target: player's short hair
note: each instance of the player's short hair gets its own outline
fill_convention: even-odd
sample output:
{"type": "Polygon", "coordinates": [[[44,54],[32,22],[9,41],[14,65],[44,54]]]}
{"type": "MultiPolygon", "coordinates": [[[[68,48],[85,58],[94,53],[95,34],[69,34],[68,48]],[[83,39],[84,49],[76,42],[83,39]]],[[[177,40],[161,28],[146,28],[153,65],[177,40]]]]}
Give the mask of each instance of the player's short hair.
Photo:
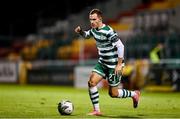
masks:
{"type": "Polygon", "coordinates": [[[97,16],[102,18],[102,12],[98,9],[92,9],[89,14],[90,15],[95,14],[99,15],[97,16]]]}

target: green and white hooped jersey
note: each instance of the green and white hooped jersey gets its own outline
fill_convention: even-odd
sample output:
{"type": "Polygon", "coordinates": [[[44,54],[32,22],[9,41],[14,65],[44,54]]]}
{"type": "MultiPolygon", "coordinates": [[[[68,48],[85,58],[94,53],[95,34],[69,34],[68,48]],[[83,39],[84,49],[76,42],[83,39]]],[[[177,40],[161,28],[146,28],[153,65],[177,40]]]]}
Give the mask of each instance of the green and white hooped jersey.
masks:
{"type": "Polygon", "coordinates": [[[88,38],[92,36],[93,36],[96,41],[97,48],[98,50],[99,58],[98,63],[99,61],[102,65],[103,64],[109,68],[115,68],[116,64],[117,66],[118,58],[117,47],[112,44],[116,42],[119,40],[117,33],[109,26],[105,25],[102,25],[104,26],[99,29],[95,29],[93,28],[87,31],[85,31],[84,37],[87,38],[88,38]]]}

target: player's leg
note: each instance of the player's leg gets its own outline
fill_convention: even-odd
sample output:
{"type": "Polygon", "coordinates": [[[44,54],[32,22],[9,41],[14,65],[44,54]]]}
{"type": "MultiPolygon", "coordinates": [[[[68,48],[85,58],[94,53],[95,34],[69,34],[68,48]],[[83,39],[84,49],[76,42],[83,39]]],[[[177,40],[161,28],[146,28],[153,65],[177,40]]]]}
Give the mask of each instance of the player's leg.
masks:
{"type": "Polygon", "coordinates": [[[92,72],[92,73],[88,82],[89,90],[89,94],[91,101],[93,105],[94,110],[92,110],[94,111],[88,114],[89,115],[101,115],[100,111],[99,102],[99,95],[97,85],[103,78],[103,77],[95,72],[92,72]]]}
{"type": "Polygon", "coordinates": [[[117,87],[111,87],[110,85],[109,90],[109,95],[114,98],[126,98],[131,97],[133,100],[133,107],[136,108],[137,108],[139,100],[140,95],[140,91],[130,91],[125,89],[121,89],[117,87]]]}
{"type": "Polygon", "coordinates": [[[114,74],[114,70],[112,69],[110,69],[109,72],[108,80],[109,86],[109,95],[114,98],[126,98],[131,97],[133,100],[133,106],[135,109],[138,105],[140,93],[140,91],[130,91],[125,89],[121,89],[117,86],[120,84],[121,76],[118,76],[114,74]]]}
{"type": "Polygon", "coordinates": [[[95,67],[92,72],[92,73],[88,82],[89,90],[89,95],[94,108],[94,110],[91,114],[90,112],[89,115],[101,115],[100,111],[99,102],[99,95],[97,87],[97,85],[103,78],[104,77],[105,77],[104,69],[102,65],[99,63],[97,63],[95,67]]]}

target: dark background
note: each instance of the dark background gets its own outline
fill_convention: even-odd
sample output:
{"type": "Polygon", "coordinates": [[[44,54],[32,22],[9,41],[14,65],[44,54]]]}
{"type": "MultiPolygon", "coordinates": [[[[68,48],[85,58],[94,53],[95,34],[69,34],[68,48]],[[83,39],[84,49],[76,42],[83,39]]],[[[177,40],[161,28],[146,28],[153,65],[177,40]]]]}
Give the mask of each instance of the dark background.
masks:
{"type": "Polygon", "coordinates": [[[42,2],[28,1],[7,1],[3,3],[2,1],[0,4],[0,36],[25,36],[31,33],[36,33],[36,29],[37,21],[40,17],[42,19],[57,18],[62,19],[66,19],[68,15],[79,12],[85,8],[91,6],[96,3],[98,2],[102,2],[104,0],[61,0],[59,1],[46,1],[42,2]]]}

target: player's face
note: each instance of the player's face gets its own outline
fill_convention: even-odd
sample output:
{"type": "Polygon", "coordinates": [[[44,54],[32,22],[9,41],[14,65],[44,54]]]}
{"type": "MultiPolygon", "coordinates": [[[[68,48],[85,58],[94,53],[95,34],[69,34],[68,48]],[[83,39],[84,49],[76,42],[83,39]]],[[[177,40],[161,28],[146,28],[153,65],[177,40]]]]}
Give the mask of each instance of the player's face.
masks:
{"type": "Polygon", "coordinates": [[[99,18],[97,14],[93,14],[89,15],[89,17],[90,23],[92,28],[98,28],[100,24],[102,21],[100,17],[99,18]]]}

